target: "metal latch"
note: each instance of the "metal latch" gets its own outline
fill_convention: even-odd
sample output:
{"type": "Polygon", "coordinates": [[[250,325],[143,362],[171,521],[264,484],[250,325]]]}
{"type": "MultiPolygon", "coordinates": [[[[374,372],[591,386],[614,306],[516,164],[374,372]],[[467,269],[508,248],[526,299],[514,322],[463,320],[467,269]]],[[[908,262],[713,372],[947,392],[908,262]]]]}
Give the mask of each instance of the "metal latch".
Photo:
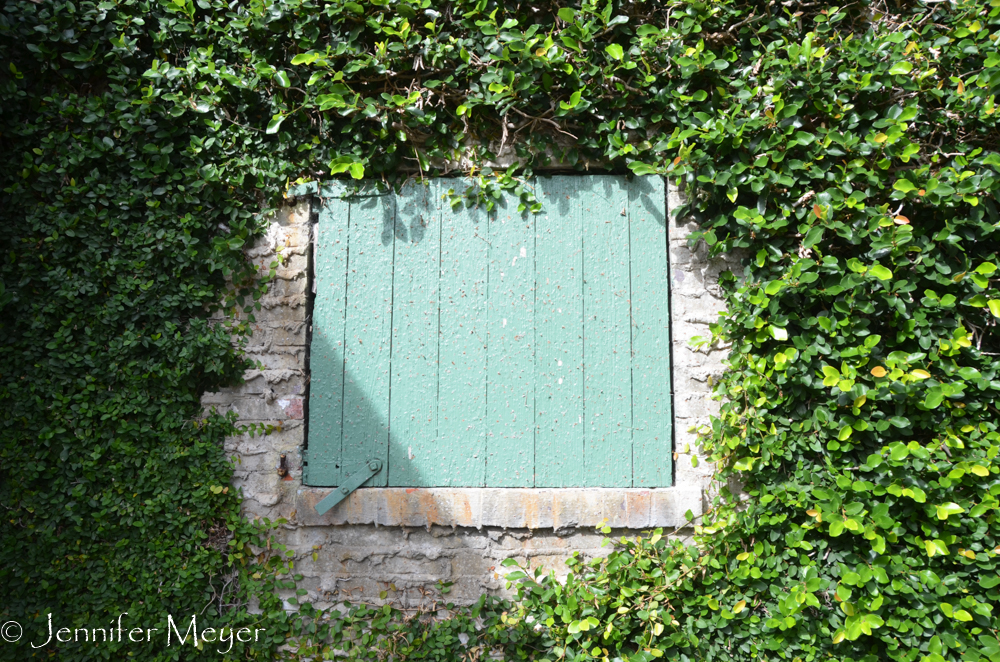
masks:
{"type": "Polygon", "coordinates": [[[381,461],[377,460],[369,460],[342,485],[336,489],[316,504],[315,508],[318,514],[322,515],[342,501],[352,492],[357,489],[370,478],[378,473],[382,467],[381,461]]]}

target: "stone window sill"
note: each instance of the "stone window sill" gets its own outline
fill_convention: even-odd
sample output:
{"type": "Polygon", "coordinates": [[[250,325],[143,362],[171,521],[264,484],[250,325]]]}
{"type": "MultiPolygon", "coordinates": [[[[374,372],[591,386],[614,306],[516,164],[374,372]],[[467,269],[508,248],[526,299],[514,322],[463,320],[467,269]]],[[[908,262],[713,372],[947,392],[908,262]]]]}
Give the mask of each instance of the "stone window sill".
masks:
{"type": "Polygon", "coordinates": [[[330,488],[301,487],[296,493],[296,522],[309,526],[355,524],[370,524],[385,526],[429,527],[433,525],[453,527],[494,527],[514,529],[554,529],[596,527],[605,522],[613,528],[643,529],[678,527],[686,522],[684,515],[688,509],[697,517],[703,510],[700,489],[683,486],[651,489],[619,488],[414,488],[395,487],[359,489],[323,516],[316,514],[315,505],[331,492],[330,488]]]}

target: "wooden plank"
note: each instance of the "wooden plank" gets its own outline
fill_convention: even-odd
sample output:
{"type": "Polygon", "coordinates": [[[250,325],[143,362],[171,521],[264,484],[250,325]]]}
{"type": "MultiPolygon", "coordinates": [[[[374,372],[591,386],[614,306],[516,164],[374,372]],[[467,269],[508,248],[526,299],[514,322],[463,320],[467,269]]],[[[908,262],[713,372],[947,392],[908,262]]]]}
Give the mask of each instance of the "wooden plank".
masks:
{"type": "Polygon", "coordinates": [[[391,383],[390,402],[389,486],[440,485],[435,469],[440,463],[441,447],[437,444],[440,245],[440,211],[429,186],[411,182],[406,185],[396,199],[393,281],[391,383]]]}
{"type": "Polygon", "coordinates": [[[612,176],[578,178],[575,199],[581,210],[583,219],[584,335],[584,486],[629,487],[632,483],[631,336],[629,306],[629,264],[628,185],[624,177],[612,176]]]}
{"type": "Polygon", "coordinates": [[[367,485],[383,486],[387,484],[388,466],[388,439],[392,298],[392,273],[394,238],[395,197],[390,194],[379,195],[372,189],[352,200],[348,267],[345,341],[344,430],[342,476],[343,482],[369,458],[383,461],[383,470],[368,481],[367,485]]]}
{"type": "Polygon", "coordinates": [[[433,481],[427,484],[445,486],[485,486],[487,403],[487,295],[489,255],[489,216],[484,207],[452,209],[442,197],[452,188],[459,192],[464,186],[459,180],[438,180],[437,203],[443,206],[441,239],[440,356],[438,435],[439,452],[433,469],[427,469],[423,475],[433,481]]]}
{"type": "Polygon", "coordinates": [[[486,485],[492,487],[529,487],[534,485],[534,412],[535,236],[535,217],[517,211],[518,202],[515,196],[504,195],[490,214],[489,228],[488,312],[487,369],[488,373],[487,404],[488,415],[486,485]]]}
{"type": "Polygon", "coordinates": [[[336,196],[342,191],[328,190],[319,209],[315,254],[313,325],[310,354],[308,465],[308,484],[316,486],[336,486],[340,484],[340,469],[343,433],[344,342],[350,204],[336,196]]]}
{"type": "Polygon", "coordinates": [[[671,400],[669,310],[669,274],[664,181],[661,177],[650,176],[633,179],[629,189],[632,343],[633,422],[633,487],[664,487],[672,484],[672,405],[671,400]]]}
{"type": "Polygon", "coordinates": [[[577,191],[581,179],[568,177],[537,179],[536,194],[545,206],[536,219],[536,281],[535,422],[536,426],[535,457],[536,487],[580,486],[584,484],[583,367],[583,255],[582,210],[577,191]]]}

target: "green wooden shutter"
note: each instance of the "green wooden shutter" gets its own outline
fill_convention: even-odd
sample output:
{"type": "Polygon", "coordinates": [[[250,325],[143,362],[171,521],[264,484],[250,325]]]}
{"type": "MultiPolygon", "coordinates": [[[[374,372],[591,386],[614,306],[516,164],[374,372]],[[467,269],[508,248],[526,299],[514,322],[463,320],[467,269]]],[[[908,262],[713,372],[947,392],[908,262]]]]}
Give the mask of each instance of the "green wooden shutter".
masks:
{"type": "Polygon", "coordinates": [[[563,177],[532,180],[544,210],[536,215],[517,212],[517,198],[503,196],[492,210],[450,206],[446,192],[464,188],[460,180],[437,179],[428,185],[409,183],[399,195],[371,190],[343,200],[339,184],[322,188],[316,252],[310,394],[307,485],[342,486],[377,459],[383,466],[365,485],[532,487],[664,487],[672,482],[669,304],[665,192],[662,179],[609,176],[563,177]]]}

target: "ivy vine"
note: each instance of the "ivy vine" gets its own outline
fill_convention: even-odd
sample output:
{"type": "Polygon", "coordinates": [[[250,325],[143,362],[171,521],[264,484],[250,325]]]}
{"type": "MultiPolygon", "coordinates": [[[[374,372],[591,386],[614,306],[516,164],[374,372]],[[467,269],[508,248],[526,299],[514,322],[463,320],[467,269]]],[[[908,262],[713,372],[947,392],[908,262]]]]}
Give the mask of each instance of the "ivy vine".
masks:
{"type": "MultiPolygon", "coordinates": [[[[0,210],[5,229],[0,244],[0,584],[6,590],[0,616],[39,628],[53,612],[71,627],[98,627],[122,612],[147,623],[197,611],[231,627],[267,625],[267,640],[236,646],[231,657],[402,659],[478,659],[494,650],[512,659],[691,660],[998,660],[998,501],[998,254],[1000,0],[815,2],[585,0],[581,2],[222,0],[4,1],[0,14],[0,210]],[[231,418],[201,413],[200,393],[237,382],[247,365],[238,350],[269,274],[257,274],[241,252],[292,183],[338,176],[399,182],[408,177],[462,172],[487,202],[501,188],[519,193],[526,214],[539,209],[527,182],[543,166],[665,176],[684,184],[690,202],[680,213],[694,220],[712,255],[738,250],[747,256],[742,272],[723,276],[728,308],[704,343],[730,346],[729,369],[716,388],[723,411],[703,432],[703,447],[719,468],[720,492],[689,546],[662,535],[620,540],[607,560],[577,564],[566,583],[514,569],[520,597],[416,617],[390,605],[321,614],[308,605],[288,614],[275,591],[296,592],[295,555],[269,540],[271,523],[242,520],[221,439],[240,432],[231,418]],[[218,307],[231,313],[227,325],[209,322],[218,307]]],[[[58,660],[127,658],[129,643],[73,644],[58,647],[58,660]]],[[[157,660],[220,656],[210,646],[141,651],[157,660]]],[[[19,659],[34,651],[22,644],[0,646],[0,659],[19,659]]]]}

